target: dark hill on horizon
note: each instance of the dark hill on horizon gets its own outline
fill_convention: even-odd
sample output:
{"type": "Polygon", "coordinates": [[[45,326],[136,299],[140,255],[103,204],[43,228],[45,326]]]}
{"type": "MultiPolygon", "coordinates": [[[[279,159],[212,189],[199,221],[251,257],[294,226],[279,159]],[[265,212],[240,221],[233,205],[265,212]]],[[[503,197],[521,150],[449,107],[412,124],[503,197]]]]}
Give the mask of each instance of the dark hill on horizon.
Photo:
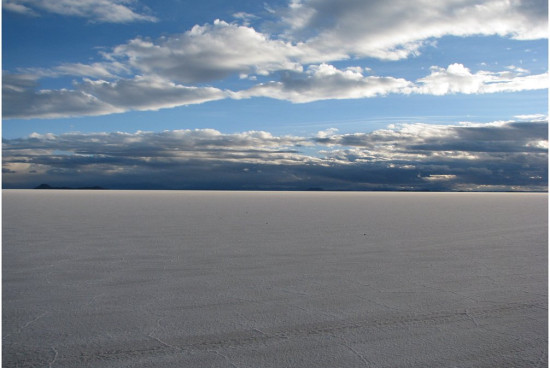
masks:
{"type": "Polygon", "coordinates": [[[40,185],[34,188],[35,189],[65,189],[72,190],[70,189],[77,190],[104,190],[107,188],[100,187],[100,186],[86,187],[79,187],[75,188],[69,187],[55,187],[51,186],[48,184],[40,184],[40,185]]]}

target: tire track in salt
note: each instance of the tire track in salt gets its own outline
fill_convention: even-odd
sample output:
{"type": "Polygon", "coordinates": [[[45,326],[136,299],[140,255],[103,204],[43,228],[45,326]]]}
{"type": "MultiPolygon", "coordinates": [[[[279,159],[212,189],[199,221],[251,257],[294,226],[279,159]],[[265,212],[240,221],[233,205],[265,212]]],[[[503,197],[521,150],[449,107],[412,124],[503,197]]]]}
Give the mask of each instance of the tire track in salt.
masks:
{"type": "Polygon", "coordinates": [[[371,328],[381,329],[425,327],[469,321],[473,323],[475,328],[484,318],[496,318],[536,309],[545,309],[545,305],[522,303],[513,303],[500,306],[470,308],[466,310],[442,311],[431,313],[404,315],[378,319],[367,319],[351,321],[345,320],[320,322],[266,329],[261,333],[254,329],[214,335],[208,335],[169,339],[163,339],[162,342],[149,338],[145,345],[143,341],[129,342],[115,349],[106,349],[102,351],[86,349],[82,351],[68,352],[57,358],[56,363],[62,366],[64,362],[72,362],[89,363],[96,360],[105,361],[117,361],[133,358],[162,356],[168,354],[179,354],[192,355],[193,353],[218,351],[229,348],[237,348],[291,339],[308,338],[317,336],[330,335],[337,338],[339,332],[343,332],[371,328]],[[130,348],[137,345],[141,348],[130,348]]]}

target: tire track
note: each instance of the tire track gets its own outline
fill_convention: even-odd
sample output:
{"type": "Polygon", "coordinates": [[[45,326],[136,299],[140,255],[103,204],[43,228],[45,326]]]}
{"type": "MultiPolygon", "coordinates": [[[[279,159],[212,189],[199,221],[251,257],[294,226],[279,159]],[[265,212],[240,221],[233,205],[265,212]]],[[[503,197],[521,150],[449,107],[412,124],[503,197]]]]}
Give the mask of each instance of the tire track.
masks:
{"type": "Polygon", "coordinates": [[[149,338],[145,341],[130,341],[119,347],[110,349],[90,351],[89,346],[81,351],[76,347],[74,353],[67,352],[56,359],[56,365],[73,364],[77,362],[89,364],[94,361],[117,361],[133,358],[145,357],[152,358],[169,354],[179,354],[190,355],[194,353],[218,351],[229,348],[239,348],[256,345],[262,345],[278,341],[328,335],[338,338],[338,333],[371,328],[380,329],[407,328],[437,326],[468,321],[472,322],[474,326],[479,325],[484,318],[495,318],[524,313],[530,310],[539,309],[547,309],[545,305],[533,303],[514,303],[500,306],[481,307],[450,311],[442,311],[431,313],[391,316],[381,319],[343,320],[304,324],[267,329],[260,331],[253,329],[215,335],[207,335],[170,339],[165,338],[161,341],[149,338]]]}

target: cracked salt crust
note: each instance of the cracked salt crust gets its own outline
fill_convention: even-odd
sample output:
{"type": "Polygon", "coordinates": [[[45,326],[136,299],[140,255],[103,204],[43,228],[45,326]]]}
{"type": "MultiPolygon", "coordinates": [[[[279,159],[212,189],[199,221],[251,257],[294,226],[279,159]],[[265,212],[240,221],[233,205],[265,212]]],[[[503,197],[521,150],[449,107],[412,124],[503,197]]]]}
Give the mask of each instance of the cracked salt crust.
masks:
{"type": "Polygon", "coordinates": [[[547,195],[522,193],[345,193],[215,192],[65,191],[43,192],[7,190],[3,192],[3,356],[4,366],[93,367],[150,366],[271,367],[305,366],[326,367],[395,367],[428,366],[446,367],[543,366],[547,365],[547,195]]]}

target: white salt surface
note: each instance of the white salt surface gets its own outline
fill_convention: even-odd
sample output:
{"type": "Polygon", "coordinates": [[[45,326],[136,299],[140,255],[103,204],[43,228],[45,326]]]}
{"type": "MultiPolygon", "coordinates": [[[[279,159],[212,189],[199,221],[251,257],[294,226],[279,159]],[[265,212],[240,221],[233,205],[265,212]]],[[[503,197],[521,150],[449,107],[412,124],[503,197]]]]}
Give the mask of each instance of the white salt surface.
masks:
{"type": "Polygon", "coordinates": [[[544,367],[548,361],[547,282],[547,194],[417,193],[180,192],[112,191],[4,191],[3,201],[3,367],[431,367],[544,367]]]}

